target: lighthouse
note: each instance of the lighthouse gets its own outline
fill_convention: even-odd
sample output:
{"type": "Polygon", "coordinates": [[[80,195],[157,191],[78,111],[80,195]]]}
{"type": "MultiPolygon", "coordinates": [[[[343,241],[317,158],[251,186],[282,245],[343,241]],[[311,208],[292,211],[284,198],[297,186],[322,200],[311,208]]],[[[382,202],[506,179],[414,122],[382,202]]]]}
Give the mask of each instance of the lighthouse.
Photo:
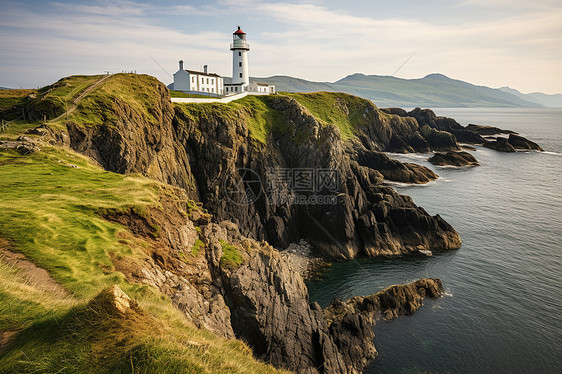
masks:
{"type": "Polygon", "coordinates": [[[233,53],[233,67],[232,86],[240,86],[240,91],[245,91],[249,84],[248,52],[250,47],[246,39],[246,34],[239,25],[237,29],[233,34],[233,42],[230,46],[230,49],[233,53]]]}

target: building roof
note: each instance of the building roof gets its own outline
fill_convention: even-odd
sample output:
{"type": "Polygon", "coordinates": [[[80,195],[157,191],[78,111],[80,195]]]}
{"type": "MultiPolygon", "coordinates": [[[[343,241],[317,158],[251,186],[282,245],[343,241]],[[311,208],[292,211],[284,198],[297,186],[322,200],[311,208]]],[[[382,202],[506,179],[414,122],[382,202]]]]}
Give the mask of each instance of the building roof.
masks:
{"type": "Polygon", "coordinates": [[[185,71],[191,74],[195,74],[199,75],[208,76],[218,77],[220,78],[221,76],[215,73],[206,73],[192,70],[188,70],[186,69],[185,71]]]}
{"type": "Polygon", "coordinates": [[[272,84],[262,83],[258,82],[251,82],[259,86],[275,86],[272,84]]]}
{"type": "Polygon", "coordinates": [[[240,26],[239,25],[237,31],[234,32],[234,34],[244,34],[246,33],[242,31],[240,26]]]}

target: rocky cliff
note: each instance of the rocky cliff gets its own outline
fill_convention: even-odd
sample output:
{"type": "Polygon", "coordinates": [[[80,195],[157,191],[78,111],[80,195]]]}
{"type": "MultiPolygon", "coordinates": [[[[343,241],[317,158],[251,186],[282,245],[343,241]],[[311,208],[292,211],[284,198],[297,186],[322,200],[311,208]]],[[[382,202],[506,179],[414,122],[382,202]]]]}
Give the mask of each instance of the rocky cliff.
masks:
{"type": "Polygon", "coordinates": [[[114,259],[115,267],[133,282],[151,285],[170,297],[176,307],[185,313],[191,322],[220,336],[242,339],[250,345],[255,356],[278,367],[302,373],[360,373],[372,358],[376,357],[372,327],[378,318],[390,319],[415,312],[422,304],[422,300],[427,296],[435,298],[441,295],[442,287],[440,280],[424,279],[407,285],[393,286],[370,296],[353,298],[345,302],[335,301],[324,310],[316,303],[310,304],[306,287],[302,278],[276,250],[265,242],[258,242],[241,235],[236,225],[229,221],[214,223],[211,216],[188,200],[184,191],[170,189],[162,199],[160,207],[150,208],[145,214],[138,214],[133,211],[103,211],[105,218],[125,224],[137,238],[152,243],[145,250],[145,256],[134,261],[114,259]],[[156,227],[159,235],[153,235],[156,227]]]}
{"type": "MultiPolygon", "coordinates": [[[[438,216],[431,216],[406,197],[381,184],[383,177],[405,182],[423,183],[436,178],[434,173],[423,167],[390,160],[379,151],[425,151],[433,149],[459,149],[452,135],[427,127],[420,127],[414,118],[385,114],[368,101],[344,95],[336,96],[335,100],[341,120],[333,123],[314,115],[294,97],[247,98],[235,104],[172,105],[165,87],[157,82],[140,82],[149,93],[147,105],[139,106],[123,100],[115,93],[123,83],[116,80],[113,91],[106,89],[105,102],[112,114],[102,126],[88,124],[87,119],[77,117],[66,122],[69,146],[94,158],[108,170],[119,172],[138,172],[185,189],[190,197],[197,199],[220,220],[229,219],[236,223],[243,234],[259,240],[266,240],[277,248],[284,248],[301,238],[307,238],[327,258],[351,258],[361,255],[395,254],[423,249],[452,249],[460,247],[460,239],[454,229],[438,216]],[[334,185],[321,191],[308,189],[300,191],[288,184],[272,184],[271,170],[304,170],[311,175],[325,169],[333,172],[334,185]],[[305,200],[320,193],[330,204],[291,204],[297,199],[305,200]],[[228,193],[236,190],[241,182],[252,187],[251,196],[228,193]],[[351,139],[343,139],[342,131],[352,127],[351,139]],[[245,169],[253,172],[240,175],[245,169]]],[[[104,86],[112,84],[111,78],[104,86]]]]}
{"type": "MultiPolygon", "coordinates": [[[[384,151],[403,152],[460,149],[453,135],[426,125],[420,126],[415,118],[384,113],[368,101],[341,94],[327,94],[262,97],[249,97],[231,104],[172,105],[166,88],[151,77],[116,75],[92,91],[67,118],[50,127],[50,134],[60,142],[95,159],[107,170],[123,173],[140,173],[178,188],[173,194],[178,198],[165,199],[147,214],[131,211],[105,211],[104,217],[127,226],[133,234],[151,243],[144,258],[138,261],[114,259],[115,267],[131,281],[151,285],[169,297],[196,326],[207,329],[220,336],[241,338],[251,346],[255,355],[277,366],[305,373],[336,373],[359,372],[373,356],[371,325],[374,319],[361,311],[347,313],[344,322],[327,317],[317,304],[310,305],[303,280],[276,251],[301,238],[307,238],[318,252],[330,259],[345,259],[362,255],[373,256],[423,250],[443,250],[460,248],[461,241],[456,231],[438,215],[431,216],[409,198],[382,184],[384,178],[419,183],[437,178],[430,170],[417,165],[399,163],[380,153],[384,151]],[[211,215],[190,205],[189,198],[199,201],[211,215]],[[318,184],[319,171],[327,172],[327,183],[318,184]],[[354,347],[362,343],[368,350],[359,353],[354,347]],[[279,172],[289,171],[290,180],[285,180],[279,172]],[[345,322],[359,318],[359,325],[345,322]],[[297,182],[296,171],[303,172],[297,182]]],[[[410,298],[397,297],[397,310],[412,310],[410,298]]],[[[417,287],[407,292],[423,297],[426,292],[417,287]]]]}

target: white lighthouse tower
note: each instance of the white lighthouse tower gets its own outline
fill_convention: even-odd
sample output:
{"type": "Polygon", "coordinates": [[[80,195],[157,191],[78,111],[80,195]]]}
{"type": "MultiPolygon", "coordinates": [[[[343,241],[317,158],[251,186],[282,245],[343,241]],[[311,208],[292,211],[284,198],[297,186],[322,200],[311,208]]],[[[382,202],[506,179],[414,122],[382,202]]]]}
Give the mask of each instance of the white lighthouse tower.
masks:
{"type": "Polygon", "coordinates": [[[230,49],[233,53],[233,68],[232,85],[241,87],[235,90],[241,92],[246,90],[249,84],[248,52],[250,47],[246,40],[246,33],[242,31],[239,25],[238,28],[233,34],[233,42],[230,46],[230,49]]]}

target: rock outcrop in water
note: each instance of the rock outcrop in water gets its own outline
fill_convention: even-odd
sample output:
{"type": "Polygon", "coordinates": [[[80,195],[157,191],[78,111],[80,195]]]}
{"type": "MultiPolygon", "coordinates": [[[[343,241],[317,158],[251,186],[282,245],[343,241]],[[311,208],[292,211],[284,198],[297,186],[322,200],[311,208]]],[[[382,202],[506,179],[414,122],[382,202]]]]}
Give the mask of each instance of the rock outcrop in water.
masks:
{"type": "Polygon", "coordinates": [[[521,136],[514,134],[510,134],[508,138],[501,137],[497,136],[494,140],[486,141],[484,144],[485,147],[497,150],[503,152],[514,152],[518,150],[522,150],[527,151],[532,150],[543,151],[543,149],[537,144],[521,136]]]}
{"type": "Polygon", "coordinates": [[[169,297],[194,325],[207,329],[220,336],[241,338],[251,346],[256,356],[277,366],[301,373],[359,373],[377,353],[374,347],[372,326],[378,317],[389,319],[415,312],[422,304],[422,299],[427,296],[434,298],[440,295],[442,288],[440,280],[423,279],[411,284],[390,287],[372,296],[353,298],[346,302],[335,301],[324,310],[316,303],[310,304],[307,289],[301,276],[290,267],[287,259],[267,243],[246,238],[240,234],[236,225],[228,221],[214,223],[208,214],[188,201],[184,191],[170,189],[161,203],[161,208],[153,207],[143,214],[138,214],[133,211],[103,211],[105,218],[127,225],[135,236],[151,243],[151,247],[145,247],[145,256],[134,262],[114,258],[115,267],[133,282],[151,285],[169,297]],[[157,226],[159,235],[152,234],[157,226]]]}
{"type": "Polygon", "coordinates": [[[448,165],[453,166],[479,166],[480,164],[474,156],[469,153],[464,151],[458,152],[436,153],[427,160],[434,165],[444,166],[448,165]]]}
{"type": "Polygon", "coordinates": [[[434,299],[440,297],[443,292],[442,280],[425,278],[406,285],[391,286],[373,295],[362,297],[354,297],[347,301],[334,300],[324,311],[324,316],[328,322],[330,333],[335,337],[335,343],[339,350],[345,353],[343,356],[346,366],[352,368],[351,372],[360,373],[370,359],[374,359],[377,354],[373,341],[375,336],[373,330],[368,327],[373,325],[377,319],[381,318],[387,320],[393,319],[403,315],[411,315],[423,305],[422,301],[426,296],[434,299]]]}
{"type": "Polygon", "coordinates": [[[504,130],[497,127],[480,125],[472,124],[468,124],[466,128],[469,130],[474,131],[483,136],[495,135],[500,134],[516,134],[516,133],[510,130],[504,130]]]}
{"type": "Polygon", "coordinates": [[[523,150],[537,150],[542,151],[542,148],[537,144],[519,135],[513,131],[501,129],[496,127],[471,124],[465,127],[461,125],[453,119],[445,117],[436,116],[434,112],[429,109],[424,109],[416,108],[409,112],[399,108],[387,108],[382,110],[386,112],[398,115],[402,117],[414,117],[420,126],[425,126],[454,135],[454,139],[463,143],[476,144],[480,144],[492,149],[503,152],[514,152],[518,149],[523,150]],[[488,139],[482,136],[498,135],[509,134],[509,138],[499,136],[492,140],[488,139]]]}

